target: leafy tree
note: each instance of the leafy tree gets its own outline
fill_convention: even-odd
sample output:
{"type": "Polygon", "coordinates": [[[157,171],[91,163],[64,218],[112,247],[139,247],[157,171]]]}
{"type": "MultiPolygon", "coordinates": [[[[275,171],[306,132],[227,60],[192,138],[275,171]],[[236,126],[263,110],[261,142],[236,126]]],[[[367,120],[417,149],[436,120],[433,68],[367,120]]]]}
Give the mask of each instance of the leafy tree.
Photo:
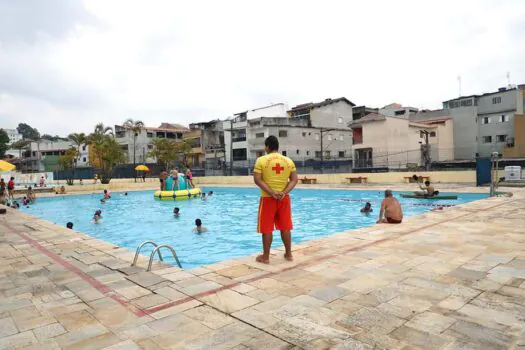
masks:
{"type": "MultiPolygon", "coordinates": [[[[76,165],[77,151],[75,148],[71,147],[66,151],[64,155],[60,156],[58,161],[59,165],[62,170],[67,170],[75,169],[76,165]]],[[[66,180],[68,185],[73,185],[74,181],[74,170],[73,171],[73,172],[69,174],[66,180]]]]}
{"type": "Polygon", "coordinates": [[[64,141],[68,141],[68,138],[65,138],[61,137],[58,135],[53,136],[48,134],[45,134],[41,135],[40,139],[43,139],[48,140],[54,142],[64,141]]]}
{"type": "Polygon", "coordinates": [[[4,158],[5,157],[5,153],[9,148],[8,143],[9,145],[10,141],[8,134],[2,129],[0,129],[0,159],[4,158]]]}
{"type": "Polygon", "coordinates": [[[87,138],[87,143],[91,146],[90,151],[93,153],[98,165],[102,168],[101,183],[109,183],[112,177],[114,167],[118,164],[124,162],[124,153],[120,144],[117,143],[113,135],[113,131],[111,127],[105,127],[101,122],[95,126],[95,130],[87,138]]]}
{"type": "Polygon", "coordinates": [[[157,138],[152,140],[154,148],[148,153],[148,156],[156,158],[159,163],[164,164],[168,168],[175,160],[181,161],[185,164],[187,164],[186,160],[188,155],[191,154],[191,146],[188,142],[184,141],[178,141],[170,139],[164,138],[157,138]]]}
{"type": "Polygon", "coordinates": [[[40,139],[40,134],[36,128],[32,128],[32,127],[25,123],[19,123],[17,129],[17,130],[23,137],[23,139],[36,140],[40,139]]]}

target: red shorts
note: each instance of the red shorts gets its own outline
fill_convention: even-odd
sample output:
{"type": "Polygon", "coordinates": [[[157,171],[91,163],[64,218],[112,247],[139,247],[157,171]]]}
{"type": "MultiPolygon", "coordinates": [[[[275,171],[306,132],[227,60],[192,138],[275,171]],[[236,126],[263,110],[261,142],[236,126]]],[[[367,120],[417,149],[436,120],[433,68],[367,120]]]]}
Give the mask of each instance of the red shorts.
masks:
{"type": "Polygon", "coordinates": [[[281,231],[288,231],[293,229],[291,210],[291,203],[290,198],[287,194],[282,200],[277,200],[272,197],[261,197],[260,202],[258,216],[258,227],[257,232],[264,234],[274,233],[274,228],[281,231]]]}

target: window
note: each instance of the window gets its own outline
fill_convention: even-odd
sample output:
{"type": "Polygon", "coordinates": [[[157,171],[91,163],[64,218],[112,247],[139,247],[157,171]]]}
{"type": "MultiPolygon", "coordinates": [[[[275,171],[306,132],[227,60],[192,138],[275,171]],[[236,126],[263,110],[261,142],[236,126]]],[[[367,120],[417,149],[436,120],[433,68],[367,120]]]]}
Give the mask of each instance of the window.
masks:
{"type": "Polygon", "coordinates": [[[320,139],[319,133],[318,135],[316,132],[315,137],[315,139],[318,140],[320,139]]]}
{"type": "Polygon", "coordinates": [[[328,138],[329,141],[332,140],[332,135],[330,134],[329,133],[328,138]]]}
{"type": "Polygon", "coordinates": [[[308,134],[310,137],[311,133],[311,132],[309,132],[308,134]]]}
{"type": "Polygon", "coordinates": [[[279,137],[287,137],[287,130],[279,130],[279,137]]]}
{"type": "Polygon", "coordinates": [[[299,155],[300,154],[300,150],[298,148],[296,151],[296,155],[299,155]]]}
{"type": "Polygon", "coordinates": [[[473,104],[471,99],[467,99],[469,100],[462,100],[460,104],[463,107],[473,106],[471,105],[473,104]]]}
{"type": "Polygon", "coordinates": [[[485,143],[492,143],[492,136],[483,136],[482,138],[482,142],[485,143]]]}
{"type": "Polygon", "coordinates": [[[310,152],[308,149],[306,152],[307,157],[309,154],[310,156],[310,152]]]}
{"type": "Polygon", "coordinates": [[[500,104],[502,100],[501,97],[493,97],[492,100],[492,104],[500,104]]]}
{"type": "Polygon", "coordinates": [[[82,148],[83,151],[86,151],[86,145],[83,145],[82,148]]]}
{"type": "Polygon", "coordinates": [[[432,131],[431,133],[430,131],[430,137],[436,137],[436,132],[432,131]]]}
{"type": "Polygon", "coordinates": [[[344,135],[342,134],[339,135],[339,140],[342,141],[344,140],[344,135]]]}
{"type": "Polygon", "coordinates": [[[282,155],[285,156],[287,156],[287,151],[282,151],[282,155]]]}
{"type": "Polygon", "coordinates": [[[481,119],[481,123],[484,124],[489,124],[490,122],[490,118],[488,117],[484,117],[481,119]]]}
{"type": "Polygon", "coordinates": [[[306,136],[306,132],[302,132],[302,136],[305,137],[306,136]]]}
{"type": "Polygon", "coordinates": [[[506,142],[507,138],[507,135],[497,135],[497,141],[498,143],[502,143],[506,142]]]}
{"type": "Polygon", "coordinates": [[[255,138],[264,138],[264,132],[262,133],[257,133],[255,134],[255,138]]]}
{"type": "Polygon", "coordinates": [[[153,132],[147,132],[147,137],[149,138],[153,138],[153,132]]]}
{"type": "Polygon", "coordinates": [[[233,160],[236,161],[242,161],[247,160],[247,150],[246,148],[243,148],[239,149],[233,149],[233,160]]]}
{"type": "Polygon", "coordinates": [[[337,120],[338,123],[341,124],[343,123],[343,118],[341,117],[340,116],[337,120]]]}
{"type": "Polygon", "coordinates": [[[315,151],[315,158],[321,158],[321,152],[319,151],[315,151]]]}
{"type": "Polygon", "coordinates": [[[83,157],[83,162],[86,162],[86,157],[83,157]]]}
{"type": "Polygon", "coordinates": [[[343,151],[339,151],[338,154],[339,158],[344,158],[345,156],[345,152],[343,151]]]}
{"type": "Polygon", "coordinates": [[[507,115],[501,115],[499,119],[499,122],[508,122],[509,120],[509,116],[507,115]]]}

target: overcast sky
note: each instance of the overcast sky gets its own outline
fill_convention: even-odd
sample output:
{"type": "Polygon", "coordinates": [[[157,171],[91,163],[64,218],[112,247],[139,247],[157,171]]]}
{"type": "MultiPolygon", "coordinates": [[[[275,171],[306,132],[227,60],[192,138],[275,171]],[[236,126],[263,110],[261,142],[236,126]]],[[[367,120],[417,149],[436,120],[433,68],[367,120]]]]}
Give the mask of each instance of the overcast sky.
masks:
{"type": "Polygon", "coordinates": [[[441,101],[458,96],[458,74],[462,77],[462,95],[492,91],[507,84],[506,73],[510,72],[511,84],[525,83],[525,0],[407,1],[378,0],[358,1],[246,1],[212,0],[208,1],[16,0],[0,0],[0,127],[11,128],[24,121],[45,133],[65,135],[71,132],[90,132],[98,121],[109,125],[120,124],[127,118],[140,119],[153,127],[164,121],[184,124],[227,117],[233,113],[280,101],[292,105],[343,96],[357,104],[378,107],[394,102],[421,108],[440,108],[441,101]]]}

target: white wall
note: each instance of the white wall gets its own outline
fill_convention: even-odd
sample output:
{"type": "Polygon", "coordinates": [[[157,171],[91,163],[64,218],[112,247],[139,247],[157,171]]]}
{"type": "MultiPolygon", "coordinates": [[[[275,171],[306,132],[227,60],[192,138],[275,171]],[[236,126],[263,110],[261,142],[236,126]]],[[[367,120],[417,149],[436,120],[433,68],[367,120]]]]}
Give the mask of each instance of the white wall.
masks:
{"type": "Polygon", "coordinates": [[[249,110],[247,113],[247,119],[249,120],[261,117],[288,117],[286,111],[289,109],[287,105],[282,103],[274,105],[253,110],[249,110]]]}

